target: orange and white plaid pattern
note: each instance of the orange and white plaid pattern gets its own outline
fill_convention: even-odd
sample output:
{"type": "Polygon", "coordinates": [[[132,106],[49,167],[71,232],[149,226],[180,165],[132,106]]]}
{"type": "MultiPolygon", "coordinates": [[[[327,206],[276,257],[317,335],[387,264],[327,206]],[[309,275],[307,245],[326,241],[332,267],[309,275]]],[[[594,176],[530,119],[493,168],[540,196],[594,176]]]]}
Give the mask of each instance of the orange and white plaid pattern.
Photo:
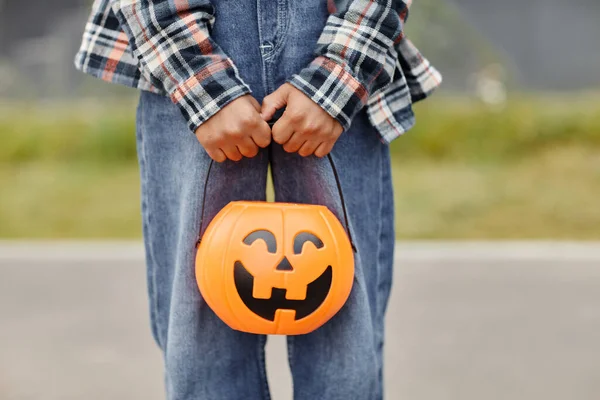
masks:
{"type": "MultiPolygon", "coordinates": [[[[214,20],[214,9],[209,0],[195,0],[192,9],[186,0],[95,0],[75,62],[77,69],[107,81],[167,95],[178,105],[193,131],[230,101],[251,91],[242,80],[233,62],[207,34],[214,20]]],[[[405,36],[403,28],[411,0],[326,0],[330,16],[319,40],[315,60],[288,81],[304,92],[347,128],[355,114],[364,107],[383,141],[387,143],[410,129],[415,122],[411,104],[426,97],[441,84],[441,76],[405,36]]]]}

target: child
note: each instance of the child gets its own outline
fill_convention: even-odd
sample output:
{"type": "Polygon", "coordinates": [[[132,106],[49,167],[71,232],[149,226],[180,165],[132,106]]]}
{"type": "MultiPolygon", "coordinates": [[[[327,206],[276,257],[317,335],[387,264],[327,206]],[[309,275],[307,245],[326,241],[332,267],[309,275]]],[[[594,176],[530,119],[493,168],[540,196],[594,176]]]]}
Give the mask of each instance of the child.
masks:
{"type": "Polygon", "coordinates": [[[194,277],[194,259],[207,169],[211,159],[216,160],[206,192],[206,221],[232,200],[264,200],[268,166],[271,166],[277,201],[326,205],[340,217],[340,201],[329,163],[322,157],[330,153],[336,162],[346,200],[352,235],[357,248],[355,282],[349,298],[342,310],[320,329],[303,336],[288,337],[289,357],[296,400],[366,400],[382,398],[382,359],[384,314],[392,280],[394,237],[394,212],[388,143],[414,125],[411,103],[427,96],[441,82],[438,74],[404,36],[403,26],[409,4],[398,0],[150,0],[96,0],[75,63],[80,70],[106,80],[142,89],[137,114],[137,142],[142,184],[142,209],[152,332],[164,355],[167,395],[170,400],[269,399],[264,362],[265,337],[234,331],[219,320],[202,299],[194,277]],[[268,124],[278,109],[284,113],[272,126],[268,124]]]}

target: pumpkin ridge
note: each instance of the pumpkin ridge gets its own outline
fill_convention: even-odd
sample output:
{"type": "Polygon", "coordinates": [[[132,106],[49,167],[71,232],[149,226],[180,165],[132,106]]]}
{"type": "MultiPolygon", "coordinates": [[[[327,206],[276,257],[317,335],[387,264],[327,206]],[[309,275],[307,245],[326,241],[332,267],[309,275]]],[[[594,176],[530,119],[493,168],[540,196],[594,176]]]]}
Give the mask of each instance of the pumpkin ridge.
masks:
{"type": "MultiPolygon", "coordinates": [[[[201,269],[202,269],[203,282],[206,282],[201,286],[205,287],[204,293],[202,293],[210,307],[212,308],[211,304],[215,304],[212,297],[212,289],[210,286],[206,286],[207,279],[208,269],[205,263],[202,263],[201,269]]],[[[210,234],[206,235],[206,232],[214,230],[214,225],[212,220],[205,232],[203,236],[208,236],[209,240],[205,249],[203,249],[203,253],[208,252],[212,247],[211,245],[215,238],[215,236],[210,234]]],[[[223,209],[216,215],[214,219],[220,220],[224,218],[228,215],[233,211],[233,207],[229,207],[229,209],[223,209]]]]}
{"type": "MultiPolygon", "coordinates": [[[[243,327],[243,329],[248,330],[247,324],[239,318],[233,309],[231,302],[231,295],[229,291],[225,291],[225,296],[227,300],[227,307],[230,312],[231,317],[237,322],[239,326],[243,327]]],[[[227,251],[223,252],[223,259],[221,263],[221,273],[222,277],[226,277],[227,273],[226,264],[226,260],[228,256],[230,248],[232,244],[234,235],[229,234],[229,239],[227,245],[227,251]]],[[[234,206],[238,206],[243,207],[239,214],[238,217],[232,225],[230,232],[236,232],[236,229],[242,218],[244,213],[248,208],[248,206],[242,203],[236,202],[234,206]]],[[[234,272],[233,267],[230,271],[233,275],[234,272]]],[[[227,282],[224,278],[223,282],[227,282]]],[[[235,279],[232,277],[233,281],[235,279]]],[[[239,294],[236,295],[239,297],[239,294]]]]}

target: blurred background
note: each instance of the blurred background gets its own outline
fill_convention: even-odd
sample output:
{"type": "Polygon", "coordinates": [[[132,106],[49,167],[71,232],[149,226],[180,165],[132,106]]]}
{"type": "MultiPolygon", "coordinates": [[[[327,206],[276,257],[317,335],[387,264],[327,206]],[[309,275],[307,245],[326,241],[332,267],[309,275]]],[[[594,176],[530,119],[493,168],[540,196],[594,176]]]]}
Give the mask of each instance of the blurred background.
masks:
{"type": "MultiPolygon", "coordinates": [[[[398,245],[398,275],[390,311],[388,361],[389,399],[600,399],[600,343],[594,334],[600,327],[600,233],[600,4],[599,0],[507,0],[419,0],[413,5],[407,27],[408,36],[444,75],[444,86],[429,100],[416,106],[417,127],[392,144],[398,245]]],[[[97,81],[74,70],[73,60],[91,3],[85,0],[28,0],[0,0],[0,291],[0,399],[160,398],[160,359],[149,338],[147,326],[134,126],[136,91],[97,81]]],[[[270,372],[282,400],[289,379],[270,372]]]]}
{"type": "MultiPolygon", "coordinates": [[[[600,208],[595,206],[600,193],[598,147],[600,143],[600,1],[582,0],[567,3],[556,0],[539,0],[513,3],[476,0],[418,0],[406,25],[409,36],[444,74],[444,86],[431,100],[417,106],[417,128],[393,144],[397,201],[398,238],[552,238],[593,239],[599,236],[600,208]]],[[[90,1],[78,0],[29,1],[26,8],[17,0],[0,0],[0,183],[0,238],[140,238],[137,173],[134,134],[135,91],[100,82],[74,70],[72,59],[77,49],[90,1]]]]}

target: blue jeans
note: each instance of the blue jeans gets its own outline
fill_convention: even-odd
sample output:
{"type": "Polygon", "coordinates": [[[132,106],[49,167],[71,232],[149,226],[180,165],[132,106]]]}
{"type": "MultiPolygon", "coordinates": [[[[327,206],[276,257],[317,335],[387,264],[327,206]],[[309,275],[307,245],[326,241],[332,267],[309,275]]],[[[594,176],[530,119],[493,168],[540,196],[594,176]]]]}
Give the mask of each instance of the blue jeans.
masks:
{"type": "MultiPolygon", "coordinates": [[[[177,107],[167,98],[143,91],[140,98],[137,119],[137,139],[142,187],[142,209],[152,332],[164,355],[167,396],[169,400],[269,400],[264,353],[266,337],[234,331],[220,321],[203,300],[196,285],[194,263],[204,184],[210,159],[187,126],[177,107]]],[[[394,236],[393,198],[388,147],[381,143],[365,112],[361,112],[335,145],[332,154],[339,172],[354,240],[357,247],[355,281],[348,301],[338,314],[322,327],[307,335],[287,337],[295,400],[374,400],[383,398],[382,379],[384,316],[392,279],[394,236]]],[[[326,0],[292,0],[214,0],[217,15],[212,35],[234,61],[259,102],[312,59],[312,51],[327,17],[326,0]]],[[[214,165],[207,190],[205,217],[207,222],[231,200],[265,200],[268,165],[272,170],[276,201],[327,205],[343,222],[339,196],[328,160],[288,154],[279,145],[273,144],[251,159],[214,165]]]]}

